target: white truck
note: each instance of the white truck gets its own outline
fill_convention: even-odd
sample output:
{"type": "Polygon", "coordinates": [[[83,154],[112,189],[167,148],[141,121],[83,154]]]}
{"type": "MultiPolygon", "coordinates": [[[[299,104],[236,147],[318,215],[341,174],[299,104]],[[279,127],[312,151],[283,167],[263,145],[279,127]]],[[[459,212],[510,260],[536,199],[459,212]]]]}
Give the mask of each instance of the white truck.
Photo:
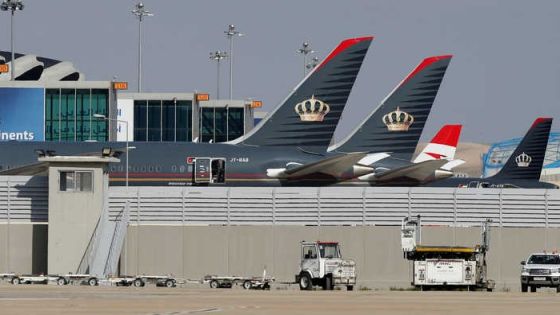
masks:
{"type": "Polygon", "coordinates": [[[412,262],[413,274],[413,278],[412,285],[421,289],[439,286],[440,287],[465,287],[468,289],[485,289],[492,292],[496,282],[487,279],[487,275],[486,254],[489,249],[489,226],[491,221],[487,220],[482,226],[483,245],[477,245],[473,247],[445,246],[432,246],[420,245],[421,239],[421,219],[418,215],[415,219],[408,217],[403,219],[401,230],[401,245],[404,257],[412,262]]]}
{"type": "Polygon", "coordinates": [[[332,290],[336,285],[345,286],[348,291],[352,291],[356,282],[356,277],[355,262],[351,260],[343,260],[341,254],[338,242],[307,242],[303,241],[301,244],[301,251],[300,272],[295,276],[296,284],[298,282],[301,290],[311,290],[313,286],[322,286],[324,290],[332,290]]]}
{"type": "Polygon", "coordinates": [[[549,253],[543,252],[541,253],[534,253],[529,256],[527,260],[521,262],[522,268],[520,280],[521,280],[521,292],[527,292],[529,288],[531,292],[536,292],[536,288],[547,287],[556,288],[556,292],[560,293],[560,254],[556,253],[549,253]]]}

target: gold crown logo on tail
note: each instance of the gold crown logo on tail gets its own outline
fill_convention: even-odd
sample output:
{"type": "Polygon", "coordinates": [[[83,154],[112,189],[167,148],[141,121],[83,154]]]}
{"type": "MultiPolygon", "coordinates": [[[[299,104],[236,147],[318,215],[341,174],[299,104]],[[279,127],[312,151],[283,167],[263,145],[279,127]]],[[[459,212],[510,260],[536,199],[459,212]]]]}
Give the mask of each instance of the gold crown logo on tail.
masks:
{"type": "Polygon", "coordinates": [[[310,99],[305,100],[295,105],[294,109],[296,113],[300,116],[301,121],[318,122],[322,122],[325,116],[329,113],[330,109],[329,105],[321,100],[317,99],[312,95],[310,99]]]}
{"type": "Polygon", "coordinates": [[[528,167],[530,164],[532,160],[532,158],[524,152],[523,152],[515,158],[515,160],[517,164],[518,167],[528,167]]]}
{"type": "Polygon", "coordinates": [[[386,125],[388,130],[393,132],[394,131],[408,131],[409,127],[413,124],[414,120],[414,116],[403,111],[402,112],[398,106],[397,109],[383,116],[382,121],[386,125]]]}

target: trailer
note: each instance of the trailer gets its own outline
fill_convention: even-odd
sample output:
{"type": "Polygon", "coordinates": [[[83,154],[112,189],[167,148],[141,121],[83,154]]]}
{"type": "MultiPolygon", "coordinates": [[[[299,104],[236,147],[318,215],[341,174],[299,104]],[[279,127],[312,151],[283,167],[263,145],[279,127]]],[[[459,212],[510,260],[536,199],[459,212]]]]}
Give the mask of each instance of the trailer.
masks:
{"type": "Polygon", "coordinates": [[[271,284],[276,280],[272,277],[267,277],[265,268],[262,277],[252,277],[230,276],[226,276],[208,275],[204,277],[201,281],[201,283],[208,283],[210,287],[214,289],[221,288],[231,288],[235,285],[241,285],[245,290],[253,289],[270,290],[271,284]]]}
{"type": "Polygon", "coordinates": [[[487,279],[487,253],[489,249],[490,228],[491,220],[486,220],[482,225],[482,245],[475,245],[474,247],[421,245],[421,219],[418,215],[416,218],[405,217],[402,222],[401,231],[401,245],[404,257],[412,262],[412,271],[413,279],[411,284],[416,287],[422,289],[436,287],[455,288],[462,287],[471,290],[479,290],[484,289],[491,292],[495,286],[495,281],[487,279]]]}
{"type": "Polygon", "coordinates": [[[139,275],[135,276],[110,277],[100,280],[100,285],[119,286],[124,286],[143,287],[149,284],[154,285],[158,287],[166,287],[170,288],[175,287],[179,284],[185,283],[184,279],[180,279],[172,276],[150,275],[139,275]]]}
{"type": "Polygon", "coordinates": [[[93,275],[85,274],[67,274],[63,275],[59,275],[51,276],[49,277],[54,280],[57,285],[82,285],[97,286],[99,282],[99,278],[93,275]]]}
{"type": "Polygon", "coordinates": [[[52,281],[51,277],[43,275],[20,275],[13,273],[5,273],[0,275],[0,279],[5,282],[8,282],[15,285],[24,284],[47,284],[52,281]]]}

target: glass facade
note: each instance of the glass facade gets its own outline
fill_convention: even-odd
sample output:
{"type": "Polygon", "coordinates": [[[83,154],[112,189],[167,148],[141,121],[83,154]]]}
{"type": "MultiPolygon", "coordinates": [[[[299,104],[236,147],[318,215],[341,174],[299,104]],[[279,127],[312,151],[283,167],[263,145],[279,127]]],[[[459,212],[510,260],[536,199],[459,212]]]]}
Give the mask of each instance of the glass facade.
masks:
{"type": "Polygon", "coordinates": [[[192,126],[191,122],[192,112],[192,101],[188,100],[134,100],[134,141],[168,141],[172,142],[179,141],[184,142],[192,140],[192,126]]]}
{"type": "Polygon", "coordinates": [[[97,114],[108,115],[109,101],[109,89],[46,89],[45,94],[45,141],[82,141],[87,140],[108,141],[108,121],[93,117],[93,114],[97,114]]]}
{"type": "Polygon", "coordinates": [[[201,108],[200,123],[200,134],[201,142],[223,142],[230,141],[242,136],[244,133],[244,108],[228,108],[201,108]]]}

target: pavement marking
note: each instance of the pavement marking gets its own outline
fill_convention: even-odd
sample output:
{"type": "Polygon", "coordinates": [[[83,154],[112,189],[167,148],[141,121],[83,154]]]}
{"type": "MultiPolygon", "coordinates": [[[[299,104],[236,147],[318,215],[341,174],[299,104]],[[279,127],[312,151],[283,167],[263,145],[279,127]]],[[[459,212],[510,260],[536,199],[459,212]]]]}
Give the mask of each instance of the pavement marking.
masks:
{"type": "Polygon", "coordinates": [[[222,310],[218,308],[207,308],[209,309],[204,309],[185,311],[178,312],[176,311],[164,313],[154,313],[151,315],[178,315],[191,314],[210,313],[217,312],[221,312],[222,310]]]}
{"type": "Polygon", "coordinates": [[[70,298],[0,298],[0,301],[37,301],[54,300],[70,300],[70,298]]]}

